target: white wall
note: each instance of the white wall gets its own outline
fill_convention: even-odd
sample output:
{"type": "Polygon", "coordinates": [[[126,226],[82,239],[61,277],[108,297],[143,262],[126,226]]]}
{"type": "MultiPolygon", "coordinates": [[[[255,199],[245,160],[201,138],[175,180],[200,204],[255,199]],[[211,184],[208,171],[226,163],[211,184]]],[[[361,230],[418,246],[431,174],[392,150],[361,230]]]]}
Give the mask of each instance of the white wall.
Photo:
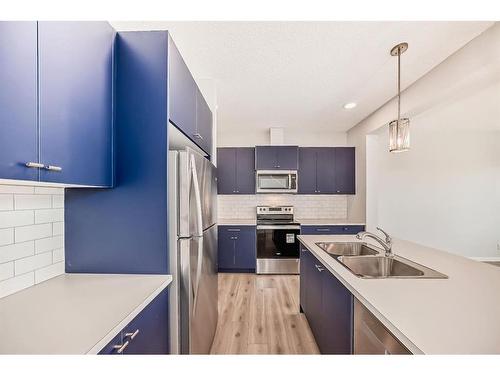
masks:
{"type": "Polygon", "coordinates": [[[377,225],[384,227],[397,237],[469,256],[486,257],[500,256],[496,243],[500,239],[500,25],[498,23],[465,46],[406,90],[402,97],[402,111],[411,118],[411,151],[399,154],[389,154],[388,149],[388,132],[386,124],[395,117],[396,110],[394,101],[388,103],[348,132],[347,137],[348,144],[357,146],[357,196],[348,198],[349,218],[359,220],[365,218],[370,229],[377,225]]]}
{"type": "Polygon", "coordinates": [[[64,273],[64,188],[57,188],[37,186],[0,185],[0,298],[64,273]]]}
{"type": "MultiPolygon", "coordinates": [[[[346,146],[347,136],[346,132],[313,131],[305,125],[303,129],[290,129],[284,128],[284,144],[303,146],[323,146],[327,147],[332,146],[346,146]]],[[[218,147],[252,147],[256,145],[266,145],[270,144],[270,129],[249,129],[245,131],[240,128],[235,128],[234,131],[227,128],[227,127],[218,131],[217,137],[218,147]]]]}

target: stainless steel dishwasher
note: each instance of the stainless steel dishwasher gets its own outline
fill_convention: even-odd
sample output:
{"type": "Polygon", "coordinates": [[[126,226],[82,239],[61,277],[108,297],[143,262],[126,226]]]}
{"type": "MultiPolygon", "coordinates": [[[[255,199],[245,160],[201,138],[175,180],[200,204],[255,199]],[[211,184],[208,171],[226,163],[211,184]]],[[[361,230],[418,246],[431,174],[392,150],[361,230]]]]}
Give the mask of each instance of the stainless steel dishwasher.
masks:
{"type": "Polygon", "coordinates": [[[354,299],[354,354],[412,354],[409,350],[396,339],[378,319],[356,299],[354,299]]]}

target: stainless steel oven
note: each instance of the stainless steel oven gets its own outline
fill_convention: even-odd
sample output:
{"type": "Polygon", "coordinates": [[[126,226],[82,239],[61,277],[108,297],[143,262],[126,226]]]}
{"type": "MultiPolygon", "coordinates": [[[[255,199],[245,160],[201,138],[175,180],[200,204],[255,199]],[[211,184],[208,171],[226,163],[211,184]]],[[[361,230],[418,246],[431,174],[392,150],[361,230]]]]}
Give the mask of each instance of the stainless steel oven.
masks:
{"type": "Polygon", "coordinates": [[[300,246],[297,237],[300,233],[300,224],[293,221],[293,207],[266,207],[262,206],[257,208],[257,267],[256,272],[259,274],[299,274],[299,268],[300,246]]]}
{"type": "Polygon", "coordinates": [[[258,170],[256,173],[256,193],[297,193],[297,170],[258,170]]]}

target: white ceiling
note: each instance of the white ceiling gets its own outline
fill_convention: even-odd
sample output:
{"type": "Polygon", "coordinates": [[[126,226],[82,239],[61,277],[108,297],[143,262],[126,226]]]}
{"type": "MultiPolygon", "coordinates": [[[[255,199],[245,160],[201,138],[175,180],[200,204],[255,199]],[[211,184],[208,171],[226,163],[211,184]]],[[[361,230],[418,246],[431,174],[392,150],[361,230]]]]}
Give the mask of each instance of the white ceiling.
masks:
{"type": "Polygon", "coordinates": [[[404,89],[494,23],[492,22],[456,22],[111,22],[117,30],[147,30],[168,29],[192,73],[197,79],[206,78],[214,79],[216,83],[218,107],[218,131],[265,129],[276,126],[293,129],[304,129],[346,131],[393,97],[396,92],[396,58],[389,56],[389,50],[400,41],[409,42],[409,48],[402,58],[402,85],[404,89]],[[352,111],[343,110],[343,104],[353,101],[359,105],[352,111]]]}

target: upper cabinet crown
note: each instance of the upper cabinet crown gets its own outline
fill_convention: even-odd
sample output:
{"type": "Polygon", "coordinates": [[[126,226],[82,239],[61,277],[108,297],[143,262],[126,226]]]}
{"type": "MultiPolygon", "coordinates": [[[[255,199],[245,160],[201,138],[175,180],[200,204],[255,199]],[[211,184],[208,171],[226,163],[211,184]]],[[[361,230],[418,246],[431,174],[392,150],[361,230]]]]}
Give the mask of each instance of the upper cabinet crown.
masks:
{"type": "Polygon", "coordinates": [[[256,170],[272,170],[276,169],[287,170],[298,170],[298,146],[256,146],[255,150],[256,154],[256,170]]]}
{"type": "Polygon", "coordinates": [[[204,151],[210,156],[212,152],[212,113],[202,94],[176,46],[171,37],[169,37],[168,53],[169,85],[169,120],[204,151]]]}
{"type": "Polygon", "coordinates": [[[97,186],[111,186],[113,181],[112,171],[113,75],[113,54],[115,30],[106,22],[0,22],[0,108],[0,178],[38,181],[97,186]]]}

